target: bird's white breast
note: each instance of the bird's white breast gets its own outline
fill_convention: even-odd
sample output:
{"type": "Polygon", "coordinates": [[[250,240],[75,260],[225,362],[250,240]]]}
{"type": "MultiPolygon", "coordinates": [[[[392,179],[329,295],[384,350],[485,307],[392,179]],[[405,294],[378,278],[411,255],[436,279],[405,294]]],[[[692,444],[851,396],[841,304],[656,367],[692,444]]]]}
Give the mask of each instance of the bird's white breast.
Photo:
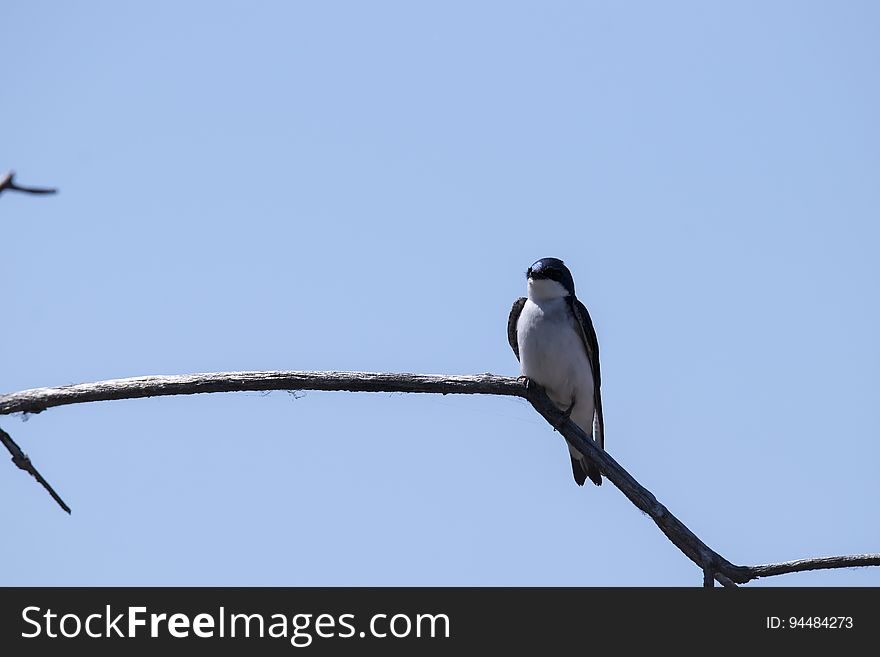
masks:
{"type": "Polygon", "coordinates": [[[517,335],[522,374],[542,386],[556,405],[565,410],[575,401],[571,419],[588,434],[592,434],[594,409],[592,372],[586,351],[565,297],[559,297],[550,299],[526,300],[517,323],[517,335]]]}

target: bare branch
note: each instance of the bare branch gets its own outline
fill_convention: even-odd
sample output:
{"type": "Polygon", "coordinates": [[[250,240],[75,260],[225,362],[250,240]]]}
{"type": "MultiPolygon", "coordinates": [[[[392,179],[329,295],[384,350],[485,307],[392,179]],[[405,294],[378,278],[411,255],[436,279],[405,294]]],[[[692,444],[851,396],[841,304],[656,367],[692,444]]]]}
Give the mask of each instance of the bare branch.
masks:
{"type": "Polygon", "coordinates": [[[27,187],[19,185],[14,182],[15,175],[14,171],[8,171],[0,177],[0,193],[6,190],[16,191],[33,194],[39,194],[43,195],[48,194],[56,194],[58,189],[50,188],[27,187]]]}
{"type": "Polygon", "coordinates": [[[649,515],[671,542],[699,567],[704,574],[704,584],[714,579],[726,587],[744,583],[756,578],[809,570],[880,565],[880,554],[827,557],[756,566],[734,565],[704,543],[605,451],[598,448],[584,432],[551,402],[541,388],[525,380],[488,374],[467,376],[431,375],[401,373],[260,371],[138,377],[56,387],[32,389],[0,396],[0,416],[15,413],[37,413],[52,407],[80,403],[160,396],[223,392],[285,390],[436,393],[445,394],[487,394],[519,397],[528,400],[538,412],[569,441],[595,463],[606,477],[638,508],[649,515]]]}
{"type": "Polygon", "coordinates": [[[32,389],[0,396],[0,415],[22,412],[27,413],[38,413],[48,408],[69,404],[160,396],[226,392],[282,390],[348,391],[357,392],[411,392],[453,394],[487,394],[526,397],[526,389],[521,380],[489,374],[469,376],[428,375],[403,373],[333,372],[303,371],[252,371],[190,374],[186,375],[137,377],[55,387],[32,389]]]}
{"type": "Polygon", "coordinates": [[[12,462],[19,468],[29,473],[44,487],[63,510],[70,514],[71,510],[60,497],[51,486],[34,467],[30,459],[20,448],[11,437],[11,436],[0,428],[0,440],[12,456],[12,462]]]}
{"type": "Polygon", "coordinates": [[[870,566],[880,566],[880,554],[862,554],[861,555],[835,556],[796,560],[774,564],[751,566],[750,570],[755,578],[764,577],[815,570],[870,566]]]}

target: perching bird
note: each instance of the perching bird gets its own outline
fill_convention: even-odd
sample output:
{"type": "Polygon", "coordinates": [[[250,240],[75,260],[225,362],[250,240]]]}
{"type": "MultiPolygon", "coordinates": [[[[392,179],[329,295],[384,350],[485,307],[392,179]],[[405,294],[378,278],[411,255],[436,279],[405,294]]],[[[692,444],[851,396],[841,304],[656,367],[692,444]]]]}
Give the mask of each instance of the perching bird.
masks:
{"type": "MultiPolygon", "coordinates": [[[[549,398],[604,450],[604,423],[601,403],[599,353],[597,338],[590,316],[585,306],[576,298],[573,277],[563,261],[556,258],[541,258],[527,270],[528,296],[515,300],[508,319],[508,340],[521,365],[521,374],[544,388],[549,398]]],[[[573,474],[578,485],[583,485],[588,476],[597,486],[602,484],[601,473],[595,465],[569,444],[573,474]]]]}

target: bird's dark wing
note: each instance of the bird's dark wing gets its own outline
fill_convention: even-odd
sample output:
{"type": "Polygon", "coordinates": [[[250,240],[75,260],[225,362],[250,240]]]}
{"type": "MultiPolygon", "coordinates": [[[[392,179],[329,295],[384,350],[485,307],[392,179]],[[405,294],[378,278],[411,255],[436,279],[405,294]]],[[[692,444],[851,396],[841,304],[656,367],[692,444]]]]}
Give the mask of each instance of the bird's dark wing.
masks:
{"type": "Polygon", "coordinates": [[[572,311],[577,322],[592,370],[594,385],[594,403],[597,416],[597,441],[600,447],[604,450],[604,422],[601,398],[601,378],[599,356],[599,348],[596,333],[591,318],[587,309],[576,297],[572,302],[572,311]]]}
{"type": "Polygon", "coordinates": [[[508,324],[508,341],[518,360],[520,359],[517,334],[517,323],[524,305],[527,299],[524,297],[520,297],[514,302],[509,315],[508,324]]]}

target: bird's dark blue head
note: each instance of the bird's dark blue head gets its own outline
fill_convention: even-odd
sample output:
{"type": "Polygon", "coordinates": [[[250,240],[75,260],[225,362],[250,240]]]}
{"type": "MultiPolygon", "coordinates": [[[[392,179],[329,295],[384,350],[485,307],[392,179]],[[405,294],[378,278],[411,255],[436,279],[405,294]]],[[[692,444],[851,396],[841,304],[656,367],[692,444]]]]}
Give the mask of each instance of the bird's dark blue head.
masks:
{"type": "Polygon", "coordinates": [[[562,260],[556,258],[548,257],[536,261],[527,271],[527,278],[535,281],[542,280],[550,280],[555,281],[564,287],[571,297],[575,297],[575,292],[574,281],[571,273],[562,260]]]}

